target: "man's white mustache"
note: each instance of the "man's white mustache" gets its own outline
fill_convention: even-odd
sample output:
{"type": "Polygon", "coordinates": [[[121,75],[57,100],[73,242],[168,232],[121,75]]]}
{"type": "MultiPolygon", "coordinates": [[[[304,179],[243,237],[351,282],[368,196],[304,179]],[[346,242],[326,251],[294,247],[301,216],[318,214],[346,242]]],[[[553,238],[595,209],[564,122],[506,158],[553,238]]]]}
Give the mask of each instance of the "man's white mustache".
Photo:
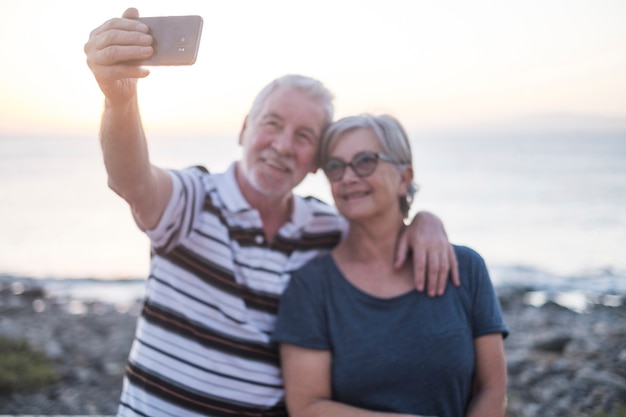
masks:
{"type": "Polygon", "coordinates": [[[289,158],[289,159],[279,156],[274,153],[269,153],[261,155],[262,159],[269,165],[275,168],[286,171],[294,171],[294,165],[293,161],[289,158]]]}

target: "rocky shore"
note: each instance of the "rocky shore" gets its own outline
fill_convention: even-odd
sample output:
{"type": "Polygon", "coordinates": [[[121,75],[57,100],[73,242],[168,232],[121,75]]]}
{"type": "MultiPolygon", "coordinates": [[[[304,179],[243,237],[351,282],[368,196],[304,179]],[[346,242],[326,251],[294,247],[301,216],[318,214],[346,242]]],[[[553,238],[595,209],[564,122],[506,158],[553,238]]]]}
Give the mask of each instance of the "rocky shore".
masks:
{"type": "MultiPolygon", "coordinates": [[[[577,312],[544,298],[542,302],[533,301],[537,294],[521,288],[498,288],[506,322],[512,332],[505,342],[509,375],[509,404],[507,417],[588,417],[611,416],[626,411],[626,308],[624,296],[587,297],[577,312]]],[[[27,339],[31,346],[42,351],[53,360],[58,371],[59,382],[43,388],[0,395],[0,415],[115,415],[125,364],[141,303],[139,299],[119,303],[81,300],[65,296],[53,296],[35,280],[19,279],[3,276],[0,280],[0,335],[27,339]]]]}

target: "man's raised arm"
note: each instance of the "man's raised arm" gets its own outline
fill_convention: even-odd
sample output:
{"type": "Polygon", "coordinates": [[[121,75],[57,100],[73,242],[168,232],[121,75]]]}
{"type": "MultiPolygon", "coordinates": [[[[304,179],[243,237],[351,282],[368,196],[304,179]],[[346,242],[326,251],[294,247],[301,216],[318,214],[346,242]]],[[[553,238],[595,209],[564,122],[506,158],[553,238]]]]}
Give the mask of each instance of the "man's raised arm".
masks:
{"type": "Polygon", "coordinates": [[[84,48],[88,65],[105,97],[105,102],[100,130],[100,139],[109,185],[113,190],[128,202],[138,225],[143,229],[151,229],[156,226],[167,205],[172,191],[172,182],[168,173],[150,163],[147,144],[142,125],[137,96],[137,80],[150,74],[148,70],[138,66],[126,64],[127,61],[149,57],[153,53],[152,38],[148,33],[148,26],[135,20],[139,15],[137,9],[131,8],[125,11],[122,18],[116,18],[109,20],[91,32],[90,37],[84,48]]]}

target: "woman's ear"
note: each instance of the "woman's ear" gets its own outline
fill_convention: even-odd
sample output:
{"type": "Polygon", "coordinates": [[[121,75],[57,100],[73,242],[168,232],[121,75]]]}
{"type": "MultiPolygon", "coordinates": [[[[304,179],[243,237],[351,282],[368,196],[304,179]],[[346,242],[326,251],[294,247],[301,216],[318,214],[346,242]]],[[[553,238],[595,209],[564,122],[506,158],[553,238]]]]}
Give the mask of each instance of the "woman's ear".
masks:
{"type": "Polygon", "coordinates": [[[398,193],[399,196],[404,196],[406,193],[414,177],[413,169],[411,165],[406,165],[401,167],[400,171],[400,175],[401,179],[400,186],[398,193]]]}

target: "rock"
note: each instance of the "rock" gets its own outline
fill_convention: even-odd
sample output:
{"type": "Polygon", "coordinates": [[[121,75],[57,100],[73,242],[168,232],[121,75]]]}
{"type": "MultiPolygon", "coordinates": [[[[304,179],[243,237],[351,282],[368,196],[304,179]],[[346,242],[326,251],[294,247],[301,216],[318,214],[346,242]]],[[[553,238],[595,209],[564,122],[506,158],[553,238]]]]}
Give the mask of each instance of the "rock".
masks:
{"type": "Polygon", "coordinates": [[[608,370],[602,370],[592,369],[588,367],[584,367],[576,374],[575,378],[582,383],[587,383],[594,386],[601,386],[613,388],[626,393],[626,379],[608,370]]]}
{"type": "Polygon", "coordinates": [[[566,346],[573,338],[570,334],[565,334],[557,335],[559,334],[535,342],[534,347],[535,349],[549,352],[562,353],[566,346]]]}
{"type": "Polygon", "coordinates": [[[52,359],[57,360],[61,359],[64,353],[62,348],[58,341],[54,340],[50,340],[45,342],[44,347],[44,352],[48,357],[52,359]]]}

